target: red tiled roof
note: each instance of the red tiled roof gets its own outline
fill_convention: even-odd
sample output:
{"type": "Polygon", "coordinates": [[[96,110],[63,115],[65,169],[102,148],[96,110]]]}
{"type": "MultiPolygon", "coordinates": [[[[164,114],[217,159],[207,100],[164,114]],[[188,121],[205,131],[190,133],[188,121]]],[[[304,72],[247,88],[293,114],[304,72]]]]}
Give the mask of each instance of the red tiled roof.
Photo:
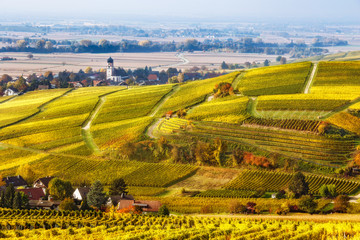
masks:
{"type": "Polygon", "coordinates": [[[18,189],[15,191],[19,192],[20,192],[20,191],[25,193],[29,198],[29,200],[39,200],[43,197],[45,196],[45,195],[42,189],[40,188],[28,188],[26,189],[18,189]]]}
{"type": "Polygon", "coordinates": [[[159,201],[154,201],[142,200],[138,200],[136,201],[135,201],[134,205],[139,204],[143,205],[141,204],[147,205],[147,207],[142,207],[143,211],[146,212],[158,212],[160,207],[161,207],[161,202],[159,201]]]}
{"type": "Polygon", "coordinates": [[[158,76],[155,74],[149,74],[147,78],[149,79],[147,80],[158,80],[158,76]]]}

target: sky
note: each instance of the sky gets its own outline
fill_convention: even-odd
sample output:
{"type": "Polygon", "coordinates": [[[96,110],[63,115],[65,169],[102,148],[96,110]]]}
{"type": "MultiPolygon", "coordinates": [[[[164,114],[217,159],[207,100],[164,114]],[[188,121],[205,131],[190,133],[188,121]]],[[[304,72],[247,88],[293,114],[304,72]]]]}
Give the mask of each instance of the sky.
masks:
{"type": "Polygon", "coordinates": [[[159,20],[177,21],[178,19],[192,21],[240,21],[247,22],[260,21],[264,22],[269,21],[277,21],[282,22],[287,21],[322,22],[326,21],[333,22],[345,22],[350,21],[354,23],[360,23],[360,0],[245,0],[152,0],[107,0],[103,1],[99,0],[20,0],[13,1],[7,0],[0,0],[1,16],[5,17],[10,20],[15,18],[34,19],[49,19],[54,18],[63,19],[101,19],[111,21],[111,20],[126,19],[130,21],[140,20],[144,21],[159,20]]]}

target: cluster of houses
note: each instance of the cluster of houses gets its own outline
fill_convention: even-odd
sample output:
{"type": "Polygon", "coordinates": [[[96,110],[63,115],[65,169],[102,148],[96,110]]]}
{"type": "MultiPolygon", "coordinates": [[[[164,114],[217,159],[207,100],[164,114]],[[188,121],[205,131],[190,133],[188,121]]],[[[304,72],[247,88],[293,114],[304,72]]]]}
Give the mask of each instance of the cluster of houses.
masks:
{"type": "MultiPolygon", "coordinates": [[[[35,180],[31,186],[19,175],[15,176],[11,176],[3,178],[3,182],[7,185],[2,186],[3,189],[11,183],[14,187],[16,192],[21,192],[25,193],[28,197],[29,201],[29,207],[33,209],[49,209],[58,210],[58,209],[62,201],[53,200],[51,196],[47,194],[47,190],[50,182],[54,177],[50,176],[45,177],[35,180]]],[[[159,201],[135,200],[133,196],[128,194],[117,195],[108,197],[106,204],[105,203],[106,207],[110,207],[115,206],[119,210],[123,209],[127,209],[133,206],[140,206],[144,213],[151,213],[158,212],[159,208],[161,207],[161,203],[159,201]]],[[[74,190],[73,197],[75,203],[80,207],[81,202],[85,199],[90,191],[90,187],[79,187],[74,190]]]]}
{"type": "MultiPolygon", "coordinates": [[[[119,68],[115,68],[114,61],[110,56],[107,60],[106,72],[93,72],[85,74],[83,71],[81,79],[71,81],[67,80],[68,86],[78,88],[92,86],[99,86],[120,85],[127,86],[129,83],[128,79],[133,78],[136,82],[137,85],[153,85],[166,84],[170,77],[177,76],[182,72],[172,68],[173,71],[164,72],[154,71],[150,68],[147,70],[145,75],[141,74],[139,77],[134,71],[130,77],[125,70],[119,68]]],[[[212,72],[202,73],[195,70],[188,72],[184,72],[182,81],[187,81],[201,79],[206,79],[220,76],[223,73],[217,72],[212,72]]],[[[36,85],[35,89],[40,90],[45,90],[51,88],[56,88],[60,86],[52,81],[48,84],[44,85],[46,79],[44,75],[36,76],[37,80],[43,84],[36,85]]],[[[12,96],[22,94],[15,87],[9,86],[3,93],[4,96],[12,96]]],[[[33,80],[22,76],[26,80],[26,84],[30,86],[33,80]]],[[[59,79],[59,74],[52,75],[53,79],[59,79]]],[[[10,83],[14,83],[19,79],[17,78],[10,80],[10,83]]]]}

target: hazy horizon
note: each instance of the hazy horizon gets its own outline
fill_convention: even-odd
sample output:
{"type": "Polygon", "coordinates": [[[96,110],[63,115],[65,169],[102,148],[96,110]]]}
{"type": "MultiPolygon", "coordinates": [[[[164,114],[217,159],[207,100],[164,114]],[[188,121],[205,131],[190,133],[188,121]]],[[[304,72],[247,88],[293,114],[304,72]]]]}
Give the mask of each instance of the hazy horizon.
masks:
{"type": "Polygon", "coordinates": [[[216,1],[202,0],[182,0],[181,2],[173,0],[158,0],[148,1],[144,0],[124,1],[108,0],[99,5],[99,0],[83,0],[73,1],[69,0],[55,1],[35,0],[31,1],[25,0],[17,0],[17,4],[4,4],[1,19],[7,21],[15,20],[32,21],[71,20],[82,19],[100,21],[111,23],[120,23],[117,21],[132,22],[150,22],[163,21],[174,22],[178,21],[198,23],[205,22],[229,22],[233,21],[252,22],[272,22],[287,23],[294,22],[331,23],[360,23],[360,18],[358,12],[360,9],[360,0],[354,0],[336,1],[334,0],[321,0],[315,1],[305,0],[301,1],[291,0],[278,0],[274,1],[258,0],[253,2],[240,0],[241,1],[231,0],[216,1]]]}

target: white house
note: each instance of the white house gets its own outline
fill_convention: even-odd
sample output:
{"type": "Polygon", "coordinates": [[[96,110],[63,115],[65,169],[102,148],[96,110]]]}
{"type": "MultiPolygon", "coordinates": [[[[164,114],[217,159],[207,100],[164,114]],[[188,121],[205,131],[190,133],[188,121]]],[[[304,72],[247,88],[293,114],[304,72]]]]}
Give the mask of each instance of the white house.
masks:
{"type": "Polygon", "coordinates": [[[12,87],[10,87],[4,91],[4,96],[11,96],[18,95],[18,90],[12,87]]]}
{"type": "Polygon", "coordinates": [[[86,187],[80,187],[78,188],[74,191],[73,196],[74,200],[76,200],[80,202],[84,200],[89,192],[90,190],[90,188],[86,187]]]}
{"type": "Polygon", "coordinates": [[[114,61],[111,57],[107,60],[107,64],[106,79],[108,80],[116,82],[121,82],[122,80],[121,76],[119,74],[118,76],[114,67],[114,61]]]}

